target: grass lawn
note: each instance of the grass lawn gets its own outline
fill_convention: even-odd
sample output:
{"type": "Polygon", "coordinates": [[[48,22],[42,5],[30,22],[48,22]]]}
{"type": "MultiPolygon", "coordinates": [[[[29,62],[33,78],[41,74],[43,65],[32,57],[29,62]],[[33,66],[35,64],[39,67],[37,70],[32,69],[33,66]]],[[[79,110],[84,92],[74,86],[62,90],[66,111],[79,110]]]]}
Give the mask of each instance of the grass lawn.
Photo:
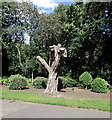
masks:
{"type": "Polygon", "coordinates": [[[2,96],[0,96],[0,98],[4,99],[15,100],[19,100],[27,102],[40,103],[54,105],[64,106],[73,107],[84,108],[91,109],[95,109],[104,111],[112,111],[112,110],[110,110],[110,99],[76,99],[70,98],[72,99],[65,98],[49,97],[41,96],[34,93],[32,93],[21,91],[13,91],[4,89],[0,88],[1,89],[2,89],[2,96]]]}

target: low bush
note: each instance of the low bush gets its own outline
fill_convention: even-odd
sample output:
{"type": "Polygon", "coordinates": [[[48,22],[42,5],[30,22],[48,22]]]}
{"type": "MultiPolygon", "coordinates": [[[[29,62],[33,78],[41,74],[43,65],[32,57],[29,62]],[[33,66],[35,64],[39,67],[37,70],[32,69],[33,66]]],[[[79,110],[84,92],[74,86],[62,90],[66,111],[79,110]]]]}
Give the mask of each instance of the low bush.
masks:
{"type": "MultiPolygon", "coordinates": [[[[58,90],[68,87],[74,87],[76,83],[76,80],[75,80],[71,78],[70,78],[66,77],[68,78],[60,76],[58,78],[58,90]]],[[[46,88],[48,79],[43,77],[37,77],[36,79],[35,77],[33,84],[35,88],[41,89],[45,89],[46,88]]]]}
{"type": "Polygon", "coordinates": [[[22,75],[14,75],[10,77],[9,89],[16,90],[21,90],[26,88],[27,84],[26,78],[21,76],[22,75]]]}
{"type": "Polygon", "coordinates": [[[3,86],[4,85],[9,85],[9,79],[4,79],[6,78],[2,79],[3,86]]]}
{"type": "Polygon", "coordinates": [[[62,89],[68,87],[72,87],[76,86],[77,82],[77,81],[69,77],[65,77],[59,76],[58,80],[59,79],[58,85],[58,89],[62,89]]]}
{"type": "Polygon", "coordinates": [[[27,78],[26,80],[28,85],[32,85],[32,79],[31,78],[27,78]]]}
{"type": "Polygon", "coordinates": [[[99,78],[95,78],[91,85],[92,91],[100,93],[104,93],[107,92],[108,89],[107,88],[108,84],[107,81],[106,81],[103,79],[99,78]]]}
{"type": "Polygon", "coordinates": [[[18,74],[15,74],[17,75],[11,75],[8,79],[9,81],[13,78],[17,76],[20,77],[22,75],[18,74]]]}
{"type": "Polygon", "coordinates": [[[9,83],[8,77],[7,76],[4,76],[0,77],[1,84],[6,85],[10,84],[9,83]]]}
{"type": "Polygon", "coordinates": [[[39,89],[45,89],[47,84],[48,79],[44,77],[37,77],[34,79],[34,83],[33,81],[34,88],[39,89]]]}
{"type": "Polygon", "coordinates": [[[67,76],[67,77],[64,78],[68,81],[68,86],[66,87],[72,87],[77,86],[77,82],[78,83],[76,79],[72,79],[72,78],[67,76]]]}
{"type": "Polygon", "coordinates": [[[109,85],[108,89],[111,93],[112,91],[112,85],[109,85]]]}
{"type": "Polygon", "coordinates": [[[82,83],[78,82],[77,85],[78,88],[83,89],[84,89],[84,87],[82,83]]]}
{"type": "Polygon", "coordinates": [[[84,87],[90,88],[91,86],[92,81],[93,79],[91,75],[89,74],[91,73],[85,72],[84,73],[80,75],[79,79],[79,83],[80,81],[82,83],[84,87]]]}

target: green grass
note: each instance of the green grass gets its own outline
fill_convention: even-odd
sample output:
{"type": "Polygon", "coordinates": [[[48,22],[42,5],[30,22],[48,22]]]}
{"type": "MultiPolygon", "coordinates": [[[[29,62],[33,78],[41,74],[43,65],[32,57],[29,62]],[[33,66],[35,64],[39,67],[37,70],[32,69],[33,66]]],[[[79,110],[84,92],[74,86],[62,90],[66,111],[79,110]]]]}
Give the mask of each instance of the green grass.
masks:
{"type": "Polygon", "coordinates": [[[15,100],[19,100],[27,102],[40,103],[54,105],[64,106],[73,107],[84,108],[91,109],[95,109],[105,111],[110,111],[110,99],[72,99],[62,98],[50,97],[46,97],[38,95],[34,93],[30,93],[21,91],[15,91],[7,90],[3,88],[2,91],[2,96],[0,98],[5,99],[15,100]]]}

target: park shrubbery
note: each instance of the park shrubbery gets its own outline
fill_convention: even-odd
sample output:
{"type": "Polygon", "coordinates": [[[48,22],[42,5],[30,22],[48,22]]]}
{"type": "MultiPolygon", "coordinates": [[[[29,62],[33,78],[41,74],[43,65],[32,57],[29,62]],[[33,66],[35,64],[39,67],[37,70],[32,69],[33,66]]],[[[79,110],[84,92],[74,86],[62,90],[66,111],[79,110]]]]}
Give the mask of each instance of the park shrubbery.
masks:
{"type": "Polygon", "coordinates": [[[9,78],[10,79],[9,88],[9,89],[16,90],[21,90],[26,88],[27,84],[26,78],[21,76],[22,75],[14,75],[9,78]]]}
{"type": "Polygon", "coordinates": [[[6,76],[2,76],[4,77],[0,77],[1,84],[6,85],[10,84],[9,83],[8,77],[6,76]]]}
{"type": "MultiPolygon", "coordinates": [[[[76,81],[71,78],[67,78],[60,76],[59,77],[58,89],[62,89],[68,87],[73,87],[76,83],[76,81]]],[[[45,89],[47,84],[48,79],[43,77],[36,77],[34,80],[33,84],[35,88],[41,89],[45,89]]]]}
{"type": "Polygon", "coordinates": [[[107,88],[108,84],[109,86],[108,82],[103,79],[99,78],[95,78],[91,85],[92,91],[100,93],[104,93],[107,92],[108,89],[107,88]]]}
{"type": "MultiPolygon", "coordinates": [[[[72,79],[70,76],[62,77],[64,76],[59,76],[58,89],[58,90],[68,87],[74,87],[76,86],[80,88],[83,88],[87,86],[88,88],[92,87],[91,88],[93,92],[104,93],[108,91],[112,91],[112,86],[109,85],[108,82],[103,79],[99,78],[95,78],[94,81],[92,77],[88,72],[84,72],[84,73],[80,75],[79,79],[79,83],[76,79],[72,79]]],[[[21,75],[17,74],[15,75],[11,75],[9,78],[5,76],[4,77],[0,77],[0,80],[3,85],[8,85],[9,87],[9,89],[18,90],[20,90],[26,88],[26,85],[32,85],[32,79],[30,78],[22,77],[21,75]]],[[[45,89],[47,85],[48,78],[42,77],[36,77],[33,82],[34,88],[41,89],[45,89]]]]}
{"type": "Polygon", "coordinates": [[[28,85],[32,85],[32,79],[31,78],[27,78],[26,80],[28,85]]]}
{"type": "Polygon", "coordinates": [[[58,89],[62,89],[68,87],[72,87],[76,86],[77,82],[76,80],[69,77],[65,77],[59,76],[59,78],[58,89]]]}
{"type": "Polygon", "coordinates": [[[36,89],[45,89],[47,84],[48,79],[44,77],[36,77],[34,80],[33,84],[36,89]]]}
{"type": "Polygon", "coordinates": [[[92,81],[93,79],[89,72],[85,72],[81,74],[79,78],[79,82],[81,82],[84,87],[90,88],[91,86],[92,81]]]}

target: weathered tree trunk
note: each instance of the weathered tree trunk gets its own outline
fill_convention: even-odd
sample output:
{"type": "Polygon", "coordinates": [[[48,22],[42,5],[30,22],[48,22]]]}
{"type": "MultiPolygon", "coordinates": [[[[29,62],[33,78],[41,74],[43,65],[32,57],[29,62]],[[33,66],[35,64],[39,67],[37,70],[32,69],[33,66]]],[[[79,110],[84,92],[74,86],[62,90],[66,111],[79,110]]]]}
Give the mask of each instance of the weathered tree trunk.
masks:
{"type": "Polygon", "coordinates": [[[37,58],[45,67],[48,71],[49,72],[48,79],[47,87],[45,91],[44,92],[44,93],[53,94],[57,93],[58,82],[58,78],[60,70],[61,64],[63,60],[64,57],[67,57],[67,52],[65,48],[61,47],[61,44],[59,44],[56,46],[57,45],[50,46],[50,51],[49,66],[46,61],[39,56],[37,56],[37,58]]]}

